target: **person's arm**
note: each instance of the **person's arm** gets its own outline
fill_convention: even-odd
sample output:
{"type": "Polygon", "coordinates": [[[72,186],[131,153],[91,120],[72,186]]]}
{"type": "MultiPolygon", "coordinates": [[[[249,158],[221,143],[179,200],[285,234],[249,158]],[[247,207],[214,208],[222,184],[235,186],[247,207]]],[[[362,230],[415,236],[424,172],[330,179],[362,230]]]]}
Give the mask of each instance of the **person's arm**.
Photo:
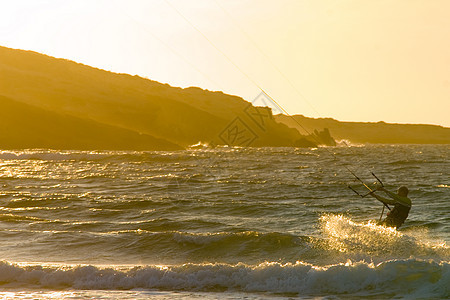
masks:
{"type": "Polygon", "coordinates": [[[395,200],[382,197],[378,195],[373,192],[369,194],[371,195],[371,196],[382,202],[386,204],[390,204],[394,205],[396,202],[395,200]]]}
{"type": "Polygon", "coordinates": [[[400,196],[397,194],[387,190],[382,187],[382,188],[379,189],[381,190],[387,194],[391,199],[388,200],[391,202],[387,202],[385,203],[392,204],[398,204],[396,203],[406,206],[411,207],[411,201],[409,198],[400,196]]]}
{"type": "Polygon", "coordinates": [[[394,200],[398,200],[398,195],[394,193],[383,188],[379,188],[383,191],[391,198],[394,200]]]}

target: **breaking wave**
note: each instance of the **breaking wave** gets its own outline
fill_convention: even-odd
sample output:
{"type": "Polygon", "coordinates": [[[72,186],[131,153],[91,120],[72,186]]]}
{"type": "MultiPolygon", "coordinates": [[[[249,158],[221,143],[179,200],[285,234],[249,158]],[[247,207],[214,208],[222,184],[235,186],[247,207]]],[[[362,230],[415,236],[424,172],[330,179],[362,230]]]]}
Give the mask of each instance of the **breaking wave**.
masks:
{"type": "Polygon", "coordinates": [[[328,239],[327,241],[329,248],[348,254],[359,254],[372,257],[371,259],[381,258],[385,259],[390,257],[394,258],[411,256],[431,258],[439,260],[448,260],[450,257],[450,249],[444,241],[438,241],[428,238],[426,229],[418,229],[404,233],[393,228],[378,225],[372,221],[365,223],[358,223],[353,221],[345,216],[329,214],[330,215],[323,215],[320,219],[322,230],[328,239]]]}
{"type": "Polygon", "coordinates": [[[235,264],[186,264],[174,266],[103,267],[94,266],[44,265],[23,265],[0,261],[0,277],[1,287],[18,288],[23,287],[39,289],[92,289],[115,290],[148,289],[190,291],[221,291],[264,292],[281,294],[321,295],[326,293],[364,296],[377,295],[390,295],[427,298],[434,297],[444,298],[450,296],[450,265],[445,262],[438,262],[414,259],[387,261],[376,265],[372,263],[356,262],[319,267],[301,262],[282,264],[275,262],[268,262],[256,265],[235,264]]]}

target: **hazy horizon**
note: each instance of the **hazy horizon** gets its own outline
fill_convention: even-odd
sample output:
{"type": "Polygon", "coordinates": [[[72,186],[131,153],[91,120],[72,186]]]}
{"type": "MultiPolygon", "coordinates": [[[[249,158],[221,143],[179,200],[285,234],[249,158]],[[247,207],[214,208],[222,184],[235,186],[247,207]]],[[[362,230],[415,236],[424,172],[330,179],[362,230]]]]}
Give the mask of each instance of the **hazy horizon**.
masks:
{"type": "Polygon", "coordinates": [[[264,89],[291,114],[300,114],[316,118],[333,118],[340,121],[397,123],[404,124],[431,124],[450,127],[448,94],[450,87],[450,72],[446,66],[450,58],[450,43],[443,37],[449,34],[448,2],[400,1],[396,2],[344,1],[334,4],[330,1],[286,1],[281,2],[265,1],[208,1],[184,2],[178,1],[94,2],[21,1],[7,4],[0,14],[3,33],[0,44],[6,47],[29,50],[71,60],[110,71],[137,75],[173,86],[186,87],[193,86],[240,96],[249,102],[259,94],[258,86],[264,89]]]}

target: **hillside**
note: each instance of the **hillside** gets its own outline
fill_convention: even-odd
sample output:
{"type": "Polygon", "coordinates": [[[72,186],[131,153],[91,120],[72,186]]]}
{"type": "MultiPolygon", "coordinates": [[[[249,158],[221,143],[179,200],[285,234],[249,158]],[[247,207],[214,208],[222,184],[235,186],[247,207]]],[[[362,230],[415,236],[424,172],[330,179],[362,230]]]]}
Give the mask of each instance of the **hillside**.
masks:
{"type": "MultiPolygon", "coordinates": [[[[310,132],[324,128],[328,128],[332,136],[337,140],[348,140],[355,143],[371,143],[400,144],[450,144],[450,128],[446,128],[441,126],[431,125],[407,124],[391,124],[383,122],[372,123],[356,122],[342,122],[329,118],[310,118],[300,115],[296,115],[292,118],[284,115],[276,115],[275,120],[281,122],[292,128],[299,128],[298,123],[310,132]]],[[[302,133],[302,129],[299,129],[302,133]]]]}
{"type": "Polygon", "coordinates": [[[9,149],[43,148],[62,149],[88,150],[101,149],[128,150],[160,150],[164,149],[177,150],[182,148],[169,142],[146,135],[140,134],[124,129],[97,123],[93,121],[55,113],[28,105],[0,96],[1,109],[0,112],[0,149],[9,149]]]}
{"type": "Polygon", "coordinates": [[[114,73],[98,69],[63,59],[58,59],[31,51],[18,50],[0,47],[0,96],[54,113],[59,116],[69,116],[119,129],[160,139],[161,144],[171,148],[175,144],[185,147],[200,141],[245,146],[305,146],[304,140],[297,130],[276,122],[268,109],[254,107],[240,97],[194,88],[177,88],[136,76],[114,73]]]}
{"type": "Polygon", "coordinates": [[[0,126],[0,148],[124,149],[149,150],[167,150],[180,149],[199,142],[245,146],[286,146],[307,147],[314,146],[318,143],[333,145],[335,140],[349,140],[356,143],[422,143],[445,144],[450,143],[450,129],[441,126],[376,123],[340,122],[333,119],[315,119],[297,115],[296,120],[314,136],[310,136],[291,118],[283,115],[273,116],[270,108],[256,107],[239,97],[193,87],[182,89],[139,77],[105,71],[67,60],[55,58],[34,52],[0,47],[0,126]]]}

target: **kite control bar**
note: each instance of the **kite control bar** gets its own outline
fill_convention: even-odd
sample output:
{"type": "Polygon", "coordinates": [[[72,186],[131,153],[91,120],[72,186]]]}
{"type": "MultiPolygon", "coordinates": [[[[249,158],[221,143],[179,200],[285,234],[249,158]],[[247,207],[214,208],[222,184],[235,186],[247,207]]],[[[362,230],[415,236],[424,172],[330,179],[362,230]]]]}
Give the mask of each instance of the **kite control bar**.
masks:
{"type": "Polygon", "coordinates": [[[372,193],[376,191],[373,190],[369,190],[371,191],[365,194],[362,194],[357,191],[352,187],[349,184],[348,187],[349,188],[355,193],[362,198],[368,197],[367,196],[372,194],[372,193]]]}
{"type": "MultiPolygon", "coordinates": [[[[371,188],[366,184],[357,176],[354,174],[353,174],[357,180],[361,182],[365,188],[366,187],[369,191],[369,192],[365,194],[362,194],[357,191],[352,187],[349,184],[348,186],[352,191],[362,198],[364,198],[372,194],[378,190],[379,188],[373,189],[371,188]]],[[[373,177],[379,182],[381,186],[380,188],[382,188],[384,187],[384,185],[382,181],[372,172],[371,173],[373,177]]],[[[389,206],[387,204],[380,200],[383,204],[386,207],[390,210],[391,210],[389,206]]]]}
{"type": "MultiPolygon", "coordinates": [[[[357,191],[352,187],[349,184],[348,187],[349,188],[358,195],[362,198],[364,198],[369,195],[370,195],[376,191],[378,190],[378,188],[374,190],[372,189],[366,184],[358,177],[354,174],[355,178],[362,183],[364,187],[366,187],[369,191],[368,193],[364,194],[362,194],[357,191]]],[[[384,185],[382,181],[372,172],[371,173],[380,184],[382,188],[384,185]]]]}

